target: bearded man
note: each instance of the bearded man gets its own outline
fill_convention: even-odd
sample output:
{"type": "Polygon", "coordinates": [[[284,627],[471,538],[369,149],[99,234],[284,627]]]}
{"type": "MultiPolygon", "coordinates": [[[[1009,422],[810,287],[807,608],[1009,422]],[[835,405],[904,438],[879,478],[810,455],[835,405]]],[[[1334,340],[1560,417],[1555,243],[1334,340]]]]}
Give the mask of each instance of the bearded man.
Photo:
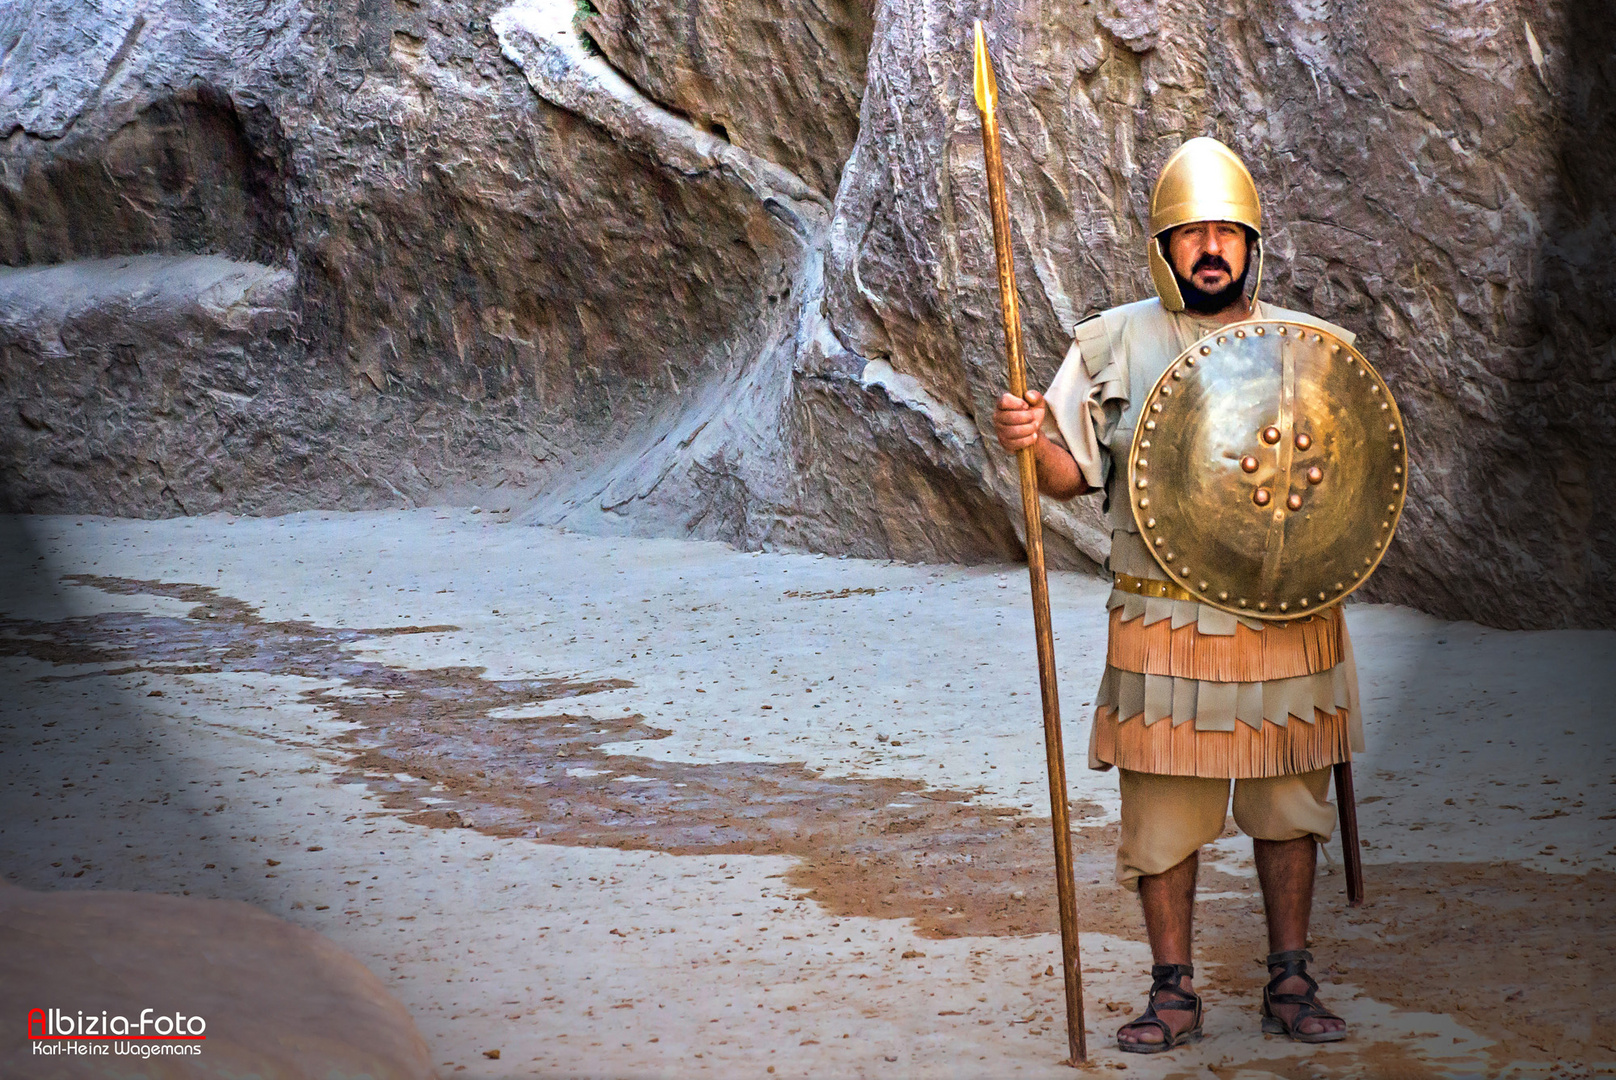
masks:
{"type": "MultiPolygon", "coordinates": [[[[1262,213],[1252,177],[1234,153],[1215,139],[1196,137],[1177,149],[1163,168],[1151,197],[1148,260],[1158,297],[1113,308],[1077,324],[1072,346],[1047,392],[999,398],[993,419],[999,444],[1008,452],[1033,447],[1041,493],[1061,500],[1103,491],[1111,532],[1108,654],[1090,739],[1090,768],[1119,770],[1121,803],[1118,880],[1139,893],[1154,964],[1147,1009],[1117,1032],[1120,1050],[1152,1054],[1199,1039],[1203,1006],[1193,988],[1192,921],[1199,849],[1222,832],[1233,786],[1234,821],[1254,842],[1255,862],[1265,904],[1271,978],[1263,994],[1262,1030],[1312,1044],[1346,1038],[1346,1023],[1318,1003],[1306,949],[1318,847],[1332,836],[1337,814],[1327,798],[1331,767],[1362,747],[1356,675],[1339,607],[1271,622],[1204,602],[1165,572],[1140,535],[1124,467],[1152,389],[1178,357],[1207,335],[1249,320],[1278,320],[1328,332],[1350,347],[1353,334],[1306,314],[1260,303],[1262,213]],[[1258,268],[1249,300],[1245,286],[1254,261],[1258,268]],[[1283,700],[1274,723],[1272,701],[1283,700]]],[[[1257,490],[1256,506],[1267,506],[1267,490],[1257,490]]]]}

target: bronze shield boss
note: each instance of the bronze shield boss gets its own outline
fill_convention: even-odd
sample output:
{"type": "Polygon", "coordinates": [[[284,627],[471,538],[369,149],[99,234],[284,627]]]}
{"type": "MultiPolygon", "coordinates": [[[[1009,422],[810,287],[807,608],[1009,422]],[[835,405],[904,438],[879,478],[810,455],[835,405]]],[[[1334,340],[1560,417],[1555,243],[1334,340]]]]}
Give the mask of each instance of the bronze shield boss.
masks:
{"type": "Polygon", "coordinates": [[[1172,362],[1143,401],[1126,471],[1133,517],[1151,554],[1167,575],[1202,602],[1243,616],[1279,620],[1302,618],[1338,602],[1364,582],[1379,563],[1399,522],[1407,487],[1407,444],[1400,412],[1383,379],[1355,348],[1324,330],[1298,323],[1257,320],[1232,324],[1202,338],[1172,362]]]}

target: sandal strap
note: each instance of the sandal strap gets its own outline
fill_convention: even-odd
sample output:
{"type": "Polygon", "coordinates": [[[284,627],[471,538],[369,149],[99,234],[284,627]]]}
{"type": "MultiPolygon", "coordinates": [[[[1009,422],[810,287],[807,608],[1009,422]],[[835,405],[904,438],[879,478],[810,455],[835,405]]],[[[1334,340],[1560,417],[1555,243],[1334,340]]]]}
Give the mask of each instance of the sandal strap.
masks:
{"type": "Polygon", "coordinates": [[[1306,949],[1294,949],[1269,954],[1264,964],[1269,967],[1284,965],[1297,961],[1306,962],[1311,962],[1314,958],[1311,952],[1306,949]]]}
{"type": "Polygon", "coordinates": [[[1271,974],[1268,987],[1271,994],[1278,984],[1292,977],[1301,977],[1309,986],[1309,996],[1317,991],[1318,985],[1306,970],[1306,964],[1314,958],[1308,950],[1291,950],[1270,954],[1264,963],[1269,969],[1280,968],[1279,972],[1271,974]]]}
{"type": "Polygon", "coordinates": [[[1198,1011],[1202,1005],[1198,994],[1184,988],[1180,985],[1182,978],[1193,977],[1194,971],[1193,965],[1183,964],[1160,964],[1151,968],[1152,982],[1145,1017],[1153,1017],[1156,1011],[1198,1011]],[[1164,989],[1182,996],[1157,1001],[1158,996],[1164,989]]]}
{"type": "Polygon", "coordinates": [[[1297,1011],[1288,1021],[1281,1021],[1288,1033],[1293,1033],[1298,1025],[1307,1019],[1327,1019],[1345,1022],[1343,1018],[1318,1003],[1316,996],[1320,986],[1306,970],[1306,964],[1314,959],[1311,953],[1303,948],[1273,953],[1265,961],[1266,967],[1280,969],[1270,980],[1264,990],[1264,1016],[1271,1016],[1273,1005],[1295,1006],[1297,1011]],[[1305,982],[1307,989],[1304,993],[1280,992],[1275,987],[1292,977],[1299,977],[1305,982]]]}
{"type": "Polygon", "coordinates": [[[1314,958],[1309,950],[1299,949],[1270,954],[1264,962],[1271,969],[1277,967],[1282,970],[1272,976],[1265,990],[1267,1004],[1293,1005],[1300,1009],[1291,1021],[1291,1026],[1310,1018],[1343,1019],[1319,1004],[1316,997],[1320,984],[1306,971],[1306,964],[1314,958]],[[1303,993],[1279,992],[1276,988],[1279,984],[1293,977],[1301,977],[1308,989],[1303,993]]]}
{"type": "Polygon", "coordinates": [[[1151,968],[1152,982],[1145,1011],[1138,1017],[1125,1023],[1118,1033],[1120,1042],[1121,1032],[1133,1027],[1154,1026],[1160,1031],[1162,1038],[1161,1049],[1167,1049],[1177,1045],[1191,1033],[1199,1031],[1202,1014],[1202,1001],[1200,996],[1180,985],[1182,978],[1193,977],[1194,967],[1188,964],[1157,964],[1151,968]],[[1158,1013],[1169,1011],[1183,1011],[1192,1013],[1192,1019],[1186,1031],[1176,1032],[1158,1013]],[[1171,991],[1175,997],[1161,999],[1162,991],[1171,991]]]}
{"type": "Polygon", "coordinates": [[[1313,994],[1304,995],[1288,994],[1271,994],[1268,999],[1269,1005],[1296,1005],[1298,1010],[1291,1020],[1289,1025],[1293,1028],[1304,1020],[1312,1018],[1342,1020],[1343,1018],[1319,1004],[1313,994]]]}
{"type": "Polygon", "coordinates": [[[1157,988],[1164,985],[1177,990],[1179,981],[1183,978],[1193,978],[1194,972],[1193,964],[1158,964],[1151,967],[1151,975],[1153,983],[1152,993],[1157,988]]]}

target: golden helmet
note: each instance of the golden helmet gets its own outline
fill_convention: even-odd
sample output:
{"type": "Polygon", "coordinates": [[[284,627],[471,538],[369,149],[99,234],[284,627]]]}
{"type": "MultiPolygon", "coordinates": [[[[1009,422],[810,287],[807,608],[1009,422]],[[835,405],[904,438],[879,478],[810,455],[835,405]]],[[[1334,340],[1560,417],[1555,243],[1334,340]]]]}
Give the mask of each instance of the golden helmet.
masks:
{"type": "Polygon", "coordinates": [[[1257,275],[1252,294],[1254,301],[1261,282],[1262,266],[1260,201],[1252,177],[1237,155],[1220,141],[1209,137],[1191,138],[1170,156],[1159,176],[1152,192],[1147,246],[1150,274],[1166,309],[1181,312],[1185,306],[1177,281],[1163,249],[1163,235],[1175,226],[1202,221],[1229,221],[1244,225],[1257,234],[1257,275]]]}

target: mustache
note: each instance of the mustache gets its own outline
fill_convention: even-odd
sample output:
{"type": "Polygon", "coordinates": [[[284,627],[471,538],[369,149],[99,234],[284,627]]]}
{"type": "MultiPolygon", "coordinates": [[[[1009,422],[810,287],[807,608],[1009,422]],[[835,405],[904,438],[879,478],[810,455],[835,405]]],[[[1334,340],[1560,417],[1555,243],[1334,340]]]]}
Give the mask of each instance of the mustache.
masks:
{"type": "Polygon", "coordinates": [[[1232,269],[1225,260],[1214,254],[1209,253],[1201,255],[1192,268],[1192,275],[1205,269],[1220,270],[1232,276],[1232,269]]]}

